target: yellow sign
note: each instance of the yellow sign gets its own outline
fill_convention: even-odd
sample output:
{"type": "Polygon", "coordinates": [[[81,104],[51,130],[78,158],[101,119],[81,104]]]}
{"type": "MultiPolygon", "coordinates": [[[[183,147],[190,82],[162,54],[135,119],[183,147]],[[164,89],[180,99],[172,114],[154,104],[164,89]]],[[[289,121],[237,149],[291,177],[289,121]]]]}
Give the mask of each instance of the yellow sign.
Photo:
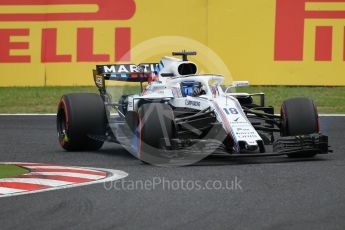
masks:
{"type": "Polygon", "coordinates": [[[345,0],[334,2],[330,1],[286,0],[239,1],[231,0],[180,0],[170,1],[148,0],[144,1],[134,0],[59,0],[46,1],[26,0],[24,8],[21,0],[0,0],[0,86],[93,85],[92,70],[97,64],[158,62],[161,56],[170,55],[173,50],[193,49],[200,54],[195,59],[201,72],[208,72],[226,75],[226,85],[232,80],[248,80],[255,85],[345,85],[345,50],[344,46],[345,20],[345,0]]]}

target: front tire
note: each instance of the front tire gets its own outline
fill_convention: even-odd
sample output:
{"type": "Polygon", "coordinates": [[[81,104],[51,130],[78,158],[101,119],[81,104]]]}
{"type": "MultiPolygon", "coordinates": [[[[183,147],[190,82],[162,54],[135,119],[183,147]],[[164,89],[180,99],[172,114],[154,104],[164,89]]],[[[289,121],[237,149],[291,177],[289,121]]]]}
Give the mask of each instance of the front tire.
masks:
{"type": "Polygon", "coordinates": [[[90,138],[90,135],[101,136],[105,136],[106,122],[106,110],[102,99],[98,94],[84,93],[77,93],[75,94],[70,94],[62,96],[58,106],[57,119],[57,127],[59,142],[62,147],[63,148],[68,151],[92,151],[100,149],[103,145],[103,141],[90,138]]]}
{"type": "Polygon", "coordinates": [[[138,155],[140,159],[146,162],[153,163],[160,163],[155,161],[156,157],[159,156],[163,147],[162,144],[162,140],[163,138],[169,142],[173,138],[175,134],[175,129],[174,116],[172,108],[168,105],[161,103],[148,103],[143,105],[139,108],[138,115],[138,130],[139,146],[138,145],[139,154],[138,155]]]}
{"type": "MultiPolygon", "coordinates": [[[[281,127],[281,136],[295,136],[313,134],[319,132],[319,126],[317,109],[312,99],[308,98],[301,97],[299,98],[295,98],[289,99],[283,102],[281,109],[282,126],[281,127]]],[[[315,153],[302,152],[298,153],[288,154],[289,157],[312,157],[316,155],[315,153]]]]}

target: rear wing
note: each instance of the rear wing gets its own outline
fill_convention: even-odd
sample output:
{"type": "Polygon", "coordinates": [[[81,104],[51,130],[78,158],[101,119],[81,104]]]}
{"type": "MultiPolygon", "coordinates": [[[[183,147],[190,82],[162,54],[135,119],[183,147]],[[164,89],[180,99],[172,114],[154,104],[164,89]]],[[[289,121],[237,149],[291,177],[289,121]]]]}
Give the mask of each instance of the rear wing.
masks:
{"type": "Polygon", "coordinates": [[[128,82],[140,82],[141,90],[143,90],[142,82],[148,82],[150,78],[158,74],[159,63],[145,63],[137,65],[131,64],[124,64],[102,65],[97,65],[95,70],[93,70],[93,77],[96,85],[100,91],[105,92],[105,80],[123,81],[128,82]]]}
{"type": "Polygon", "coordinates": [[[105,81],[106,80],[124,81],[129,82],[144,82],[148,81],[149,77],[157,74],[157,68],[159,65],[159,63],[146,63],[137,65],[133,64],[124,64],[102,65],[98,65],[96,66],[96,70],[93,71],[94,77],[95,79],[95,75],[99,75],[103,77],[105,81]]]}

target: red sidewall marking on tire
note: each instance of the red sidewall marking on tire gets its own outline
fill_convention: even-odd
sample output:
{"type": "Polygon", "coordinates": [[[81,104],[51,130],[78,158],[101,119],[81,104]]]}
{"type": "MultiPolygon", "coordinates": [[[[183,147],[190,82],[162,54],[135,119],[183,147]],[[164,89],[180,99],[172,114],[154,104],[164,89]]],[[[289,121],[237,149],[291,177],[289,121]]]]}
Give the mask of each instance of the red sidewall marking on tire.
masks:
{"type": "Polygon", "coordinates": [[[69,121],[68,112],[67,105],[63,97],[61,100],[61,104],[62,103],[64,107],[65,117],[66,121],[65,119],[66,123],[66,130],[68,130],[69,121]]]}
{"type": "MultiPolygon", "coordinates": [[[[63,107],[65,115],[65,130],[66,128],[65,133],[66,131],[65,135],[67,135],[69,123],[69,119],[68,114],[67,105],[63,97],[62,97],[59,104],[58,109],[58,113],[61,107],[62,104],[63,106],[63,107]]],[[[65,145],[65,141],[64,138],[59,138],[59,142],[61,146],[64,146],[65,145]]]]}

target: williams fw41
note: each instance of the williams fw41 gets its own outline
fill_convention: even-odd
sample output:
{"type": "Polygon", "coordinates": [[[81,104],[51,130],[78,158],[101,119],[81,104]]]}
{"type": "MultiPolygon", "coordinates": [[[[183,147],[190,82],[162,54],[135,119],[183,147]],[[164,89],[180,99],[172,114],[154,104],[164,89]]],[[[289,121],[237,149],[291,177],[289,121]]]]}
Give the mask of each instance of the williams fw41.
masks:
{"type": "Polygon", "coordinates": [[[265,105],[265,97],[263,93],[252,94],[246,93],[235,93],[234,88],[249,85],[246,81],[235,81],[229,88],[221,87],[225,77],[214,74],[198,74],[197,64],[187,60],[189,55],[196,55],[196,52],[184,52],[174,52],[172,56],[182,56],[181,59],[173,57],[163,57],[159,63],[111,65],[98,65],[93,73],[95,83],[101,95],[80,93],[63,95],[59,103],[57,115],[57,127],[59,142],[64,149],[69,151],[96,150],[100,149],[105,141],[119,143],[129,151],[132,155],[145,162],[157,165],[183,165],[195,163],[211,154],[225,154],[238,157],[284,155],[291,157],[312,157],[318,154],[324,154],[329,152],[328,137],[319,133],[319,123],[317,110],[313,101],[309,98],[292,98],[283,102],[281,108],[280,115],[275,115],[273,107],[265,105]],[[127,82],[138,82],[141,86],[134,87],[141,93],[135,94],[122,94],[115,99],[113,89],[123,89],[128,86],[119,87],[119,83],[130,84],[127,82]]]}

